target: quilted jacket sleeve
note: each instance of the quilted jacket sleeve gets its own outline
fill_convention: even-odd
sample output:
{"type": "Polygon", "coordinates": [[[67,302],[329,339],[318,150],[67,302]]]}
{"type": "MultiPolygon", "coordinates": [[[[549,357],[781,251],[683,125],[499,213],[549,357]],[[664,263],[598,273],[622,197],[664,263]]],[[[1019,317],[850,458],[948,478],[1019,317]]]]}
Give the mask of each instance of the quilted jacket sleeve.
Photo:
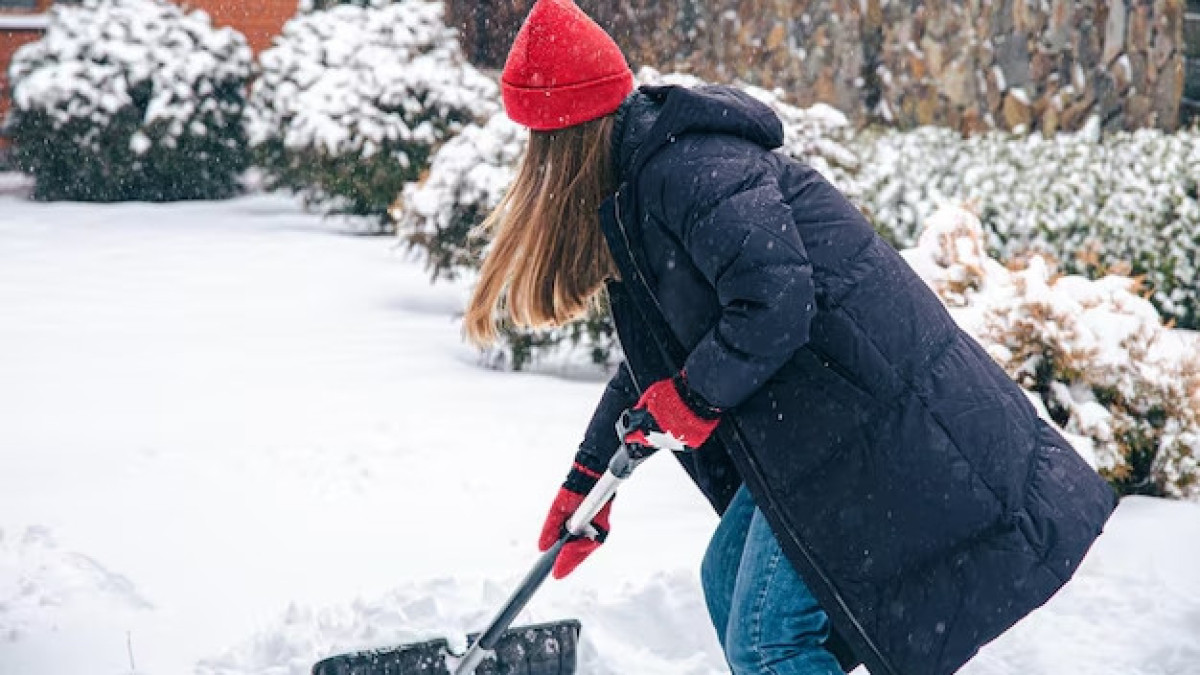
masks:
{"type": "Polygon", "coordinates": [[[678,238],[701,273],[713,287],[722,309],[720,317],[689,355],[685,364],[689,386],[714,406],[731,409],[749,397],[808,340],[811,321],[816,310],[812,267],[771,164],[751,155],[688,161],[688,171],[659,171],[660,184],[645,192],[648,211],[678,238]]]}
{"type": "Polygon", "coordinates": [[[616,423],[622,412],[636,403],[637,395],[626,364],[622,362],[616,373],[610,380],[602,395],[587,429],[576,460],[588,467],[599,471],[606,467],[619,445],[616,429],[616,423]]]}

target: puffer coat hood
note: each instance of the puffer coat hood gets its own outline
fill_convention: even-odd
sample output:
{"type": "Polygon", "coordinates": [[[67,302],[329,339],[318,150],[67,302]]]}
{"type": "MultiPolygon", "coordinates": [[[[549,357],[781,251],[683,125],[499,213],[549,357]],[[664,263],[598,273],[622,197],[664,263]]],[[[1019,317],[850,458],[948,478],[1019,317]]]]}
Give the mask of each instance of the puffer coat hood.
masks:
{"type": "Polygon", "coordinates": [[[620,173],[625,176],[636,170],[635,159],[641,149],[641,157],[649,158],[661,147],[684,134],[721,134],[739,137],[769,150],[780,147],[784,141],[784,131],[781,121],[769,107],[738,89],[714,86],[691,89],[672,87],[644,86],[618,110],[614,134],[614,158],[620,173]],[[662,104],[673,91],[675,98],[671,107],[664,109],[662,104]]]}
{"type": "Polygon", "coordinates": [[[783,142],[781,123],[767,107],[732,87],[648,87],[634,93],[621,107],[613,145],[621,187],[601,208],[601,223],[621,276],[609,283],[609,297],[626,361],[603,394],[582,448],[602,459],[615,451],[614,421],[648,384],[686,368],[689,384],[710,403],[729,410],[709,444],[678,459],[720,513],[744,480],[792,563],[829,615],[836,633],[830,645],[846,668],[863,661],[874,675],[950,675],[994,638],[1051,597],[1070,578],[1116,505],[1115,493],[1050,426],[1040,419],[1024,393],[972,338],[959,329],[935,295],[843,196],[814,170],[771,150],[783,142]]]}

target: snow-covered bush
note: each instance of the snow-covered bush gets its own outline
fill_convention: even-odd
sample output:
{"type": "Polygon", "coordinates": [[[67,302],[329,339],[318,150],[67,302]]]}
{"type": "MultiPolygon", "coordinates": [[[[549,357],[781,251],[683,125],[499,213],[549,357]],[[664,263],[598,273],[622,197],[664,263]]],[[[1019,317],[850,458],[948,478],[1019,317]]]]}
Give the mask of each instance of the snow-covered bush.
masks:
{"type": "Polygon", "coordinates": [[[1165,327],[1153,305],[1138,295],[1139,280],[1113,274],[1094,281],[1078,275],[1056,276],[1041,256],[1030,257],[1024,270],[1012,271],[981,253],[985,231],[974,215],[960,209],[943,209],[929,219],[916,247],[903,252],[904,257],[947,303],[959,324],[975,336],[1019,384],[1035,395],[1050,416],[1121,493],[1200,498],[1200,364],[1179,333],[1165,327]]]}
{"type": "Polygon", "coordinates": [[[36,176],[36,199],[125,200],[165,200],[224,197],[236,192],[237,179],[247,162],[245,133],[242,122],[246,86],[253,60],[244,37],[229,28],[214,29],[203,12],[186,13],[165,0],[88,0],[78,7],[56,6],[43,39],[19,49],[12,61],[13,107],[8,125],[14,142],[13,161],[19,169],[36,176]]]}
{"type": "Polygon", "coordinates": [[[1155,306],[1183,326],[1200,327],[1200,286],[1196,282],[1200,257],[1200,131],[1183,131],[1173,134],[1150,130],[1101,136],[1094,123],[1081,132],[1045,139],[1039,136],[1019,137],[998,133],[964,139],[949,130],[926,127],[911,132],[864,133],[853,144],[861,158],[861,168],[845,188],[885,236],[898,246],[913,245],[919,225],[943,203],[972,203],[988,233],[988,249],[1004,261],[1032,252],[1043,252],[1058,260],[1066,271],[1096,277],[1112,270],[1142,276],[1155,306]]]}
{"type": "Polygon", "coordinates": [[[1074,274],[1054,279],[1040,256],[1026,269],[1013,274],[1011,292],[988,310],[983,338],[993,344],[992,352],[1018,382],[1041,395],[1053,417],[1069,431],[1091,438],[1100,470],[1121,493],[1181,497],[1200,497],[1200,363],[1181,349],[1178,336],[1163,327],[1153,305],[1136,294],[1138,281],[1114,274],[1095,281],[1074,274]]]}
{"type": "Polygon", "coordinates": [[[1003,266],[987,255],[984,232],[976,215],[965,209],[943,208],[929,217],[914,247],[902,250],[901,254],[908,263],[939,296],[946,305],[953,308],[966,308],[971,306],[978,294],[985,291],[989,280],[1007,279],[1007,272],[1003,266]]]}
{"type": "Polygon", "coordinates": [[[406,185],[392,212],[398,230],[407,245],[425,259],[428,269],[434,278],[455,279],[465,270],[478,270],[487,240],[476,228],[498,204],[515,177],[516,169],[528,141],[528,131],[502,114],[496,114],[483,125],[471,124],[459,134],[445,143],[432,159],[429,172],[423,181],[406,185]]]}
{"type": "Polygon", "coordinates": [[[423,0],[407,0],[373,7],[344,5],[300,15],[288,22],[274,46],[261,55],[262,76],[254,83],[247,112],[250,140],[272,186],[291,188],[331,211],[376,217],[383,228],[390,228],[386,211],[406,182],[416,180],[425,170],[433,150],[472,121],[485,118],[498,109],[496,84],[465,61],[454,31],[443,23],[443,3],[423,0]]]}
{"type": "Polygon", "coordinates": [[[502,324],[500,330],[501,343],[487,351],[486,358],[493,367],[521,370],[531,364],[553,360],[560,363],[579,362],[602,366],[611,365],[622,357],[614,326],[605,304],[594,304],[583,317],[557,328],[536,330],[516,329],[509,324],[502,324]]]}

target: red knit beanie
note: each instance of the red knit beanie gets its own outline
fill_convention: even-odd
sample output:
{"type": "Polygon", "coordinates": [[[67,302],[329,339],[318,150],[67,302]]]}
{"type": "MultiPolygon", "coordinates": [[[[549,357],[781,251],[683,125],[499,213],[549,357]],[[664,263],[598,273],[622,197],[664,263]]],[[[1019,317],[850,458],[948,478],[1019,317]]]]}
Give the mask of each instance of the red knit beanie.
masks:
{"type": "Polygon", "coordinates": [[[633,88],[633,76],[619,48],[607,33],[570,0],[538,0],[517,35],[506,62],[502,77],[502,93],[507,114],[514,121],[535,130],[559,129],[596,119],[616,110],[633,88]]]}

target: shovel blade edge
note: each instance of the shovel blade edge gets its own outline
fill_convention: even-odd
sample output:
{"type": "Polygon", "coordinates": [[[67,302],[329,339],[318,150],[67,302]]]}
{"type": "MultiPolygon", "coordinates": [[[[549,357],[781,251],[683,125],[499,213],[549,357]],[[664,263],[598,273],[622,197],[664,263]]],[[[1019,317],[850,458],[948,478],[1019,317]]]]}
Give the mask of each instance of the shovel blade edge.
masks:
{"type": "MultiPolygon", "coordinates": [[[[581,627],[576,619],[511,628],[502,635],[494,650],[494,654],[485,659],[476,670],[476,675],[575,675],[576,669],[578,639],[581,627]]],[[[452,668],[457,660],[451,653],[446,639],[437,639],[424,642],[391,648],[368,650],[332,656],[314,664],[311,675],[453,675],[452,668]]],[[[472,645],[479,635],[467,636],[472,645]]]]}

